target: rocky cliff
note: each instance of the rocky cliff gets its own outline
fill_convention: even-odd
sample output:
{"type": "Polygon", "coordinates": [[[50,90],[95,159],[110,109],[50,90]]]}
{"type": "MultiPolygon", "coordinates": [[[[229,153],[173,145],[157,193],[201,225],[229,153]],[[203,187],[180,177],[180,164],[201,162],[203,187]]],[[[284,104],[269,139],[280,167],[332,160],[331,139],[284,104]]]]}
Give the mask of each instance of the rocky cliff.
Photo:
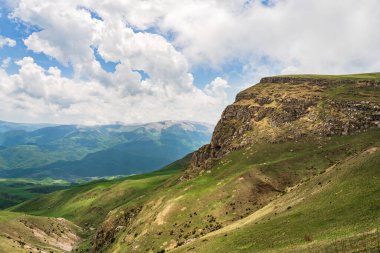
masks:
{"type": "Polygon", "coordinates": [[[380,79],[365,79],[330,77],[315,77],[279,76],[262,78],[259,83],[241,92],[237,95],[234,103],[225,109],[213,133],[211,143],[204,146],[194,153],[191,164],[181,179],[188,179],[211,167],[214,161],[237,149],[260,142],[268,142],[272,143],[301,138],[321,138],[333,135],[346,135],[373,127],[380,127],[380,79]]]}

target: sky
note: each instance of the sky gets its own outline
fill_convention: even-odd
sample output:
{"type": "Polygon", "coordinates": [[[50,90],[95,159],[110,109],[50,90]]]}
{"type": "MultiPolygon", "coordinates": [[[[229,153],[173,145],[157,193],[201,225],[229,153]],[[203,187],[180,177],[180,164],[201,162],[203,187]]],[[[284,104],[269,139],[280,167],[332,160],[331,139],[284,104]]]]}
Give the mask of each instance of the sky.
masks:
{"type": "Polygon", "coordinates": [[[342,74],[380,71],[380,1],[376,0],[250,0],[92,0],[0,0],[0,120],[35,123],[39,122],[65,124],[109,124],[114,122],[137,123],[167,120],[189,120],[216,123],[226,105],[232,103],[236,94],[241,90],[257,83],[261,77],[282,74],[342,74]]]}

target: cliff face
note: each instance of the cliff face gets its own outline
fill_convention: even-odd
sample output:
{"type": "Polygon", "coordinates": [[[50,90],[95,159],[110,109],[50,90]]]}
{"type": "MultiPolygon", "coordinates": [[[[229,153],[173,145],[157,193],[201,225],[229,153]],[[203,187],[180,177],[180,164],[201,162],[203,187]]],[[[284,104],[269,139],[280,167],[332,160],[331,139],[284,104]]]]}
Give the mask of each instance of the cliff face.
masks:
{"type": "Polygon", "coordinates": [[[380,81],[371,79],[359,79],[284,77],[265,77],[259,83],[241,92],[237,95],[234,103],[225,109],[213,133],[211,143],[204,146],[194,153],[191,164],[181,179],[190,178],[209,168],[215,160],[221,158],[232,151],[250,145],[261,142],[268,142],[272,143],[301,138],[321,138],[333,135],[346,135],[372,127],[380,127],[380,81]]]}

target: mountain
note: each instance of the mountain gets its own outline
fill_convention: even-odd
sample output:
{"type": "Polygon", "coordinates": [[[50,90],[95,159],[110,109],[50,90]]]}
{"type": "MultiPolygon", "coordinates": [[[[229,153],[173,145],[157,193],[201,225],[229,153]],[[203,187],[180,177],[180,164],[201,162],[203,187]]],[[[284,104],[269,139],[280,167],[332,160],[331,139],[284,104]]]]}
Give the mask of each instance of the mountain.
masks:
{"type": "MultiPolygon", "coordinates": [[[[380,73],[345,76],[282,76],[263,78],[260,83],[239,93],[234,103],[226,108],[214,131],[210,144],[158,171],[114,180],[100,180],[41,196],[11,208],[7,211],[27,213],[30,217],[62,217],[81,227],[84,231],[75,233],[83,240],[76,243],[76,250],[96,252],[363,252],[378,251],[380,215],[380,169],[380,135],[379,122],[380,100],[380,73]]],[[[16,239],[15,235],[8,235],[1,243],[8,246],[16,239]]]]}
{"type": "Polygon", "coordinates": [[[211,133],[210,125],[200,123],[184,121],[166,121],[137,125],[124,125],[120,124],[100,126],[87,126],[67,125],[48,127],[29,132],[22,130],[17,130],[6,132],[0,134],[0,177],[33,177],[40,178],[49,177],[59,179],[73,179],[91,177],[133,174],[152,171],[172,162],[193,151],[209,141],[211,133]]]}
{"type": "Polygon", "coordinates": [[[47,127],[54,126],[54,124],[35,124],[19,123],[15,123],[11,122],[3,121],[0,120],[0,133],[11,131],[21,130],[24,131],[33,131],[38,129],[47,127]]]}
{"type": "Polygon", "coordinates": [[[318,76],[284,76],[263,78],[260,83],[241,92],[237,95],[234,103],[225,109],[220,120],[216,126],[210,144],[203,147],[194,157],[189,174],[211,167],[214,159],[219,159],[234,150],[264,142],[269,143],[277,143],[290,140],[295,141],[299,139],[308,138],[318,140],[335,135],[348,135],[355,132],[363,131],[371,127],[380,127],[379,86],[378,74],[371,79],[361,79],[362,75],[344,76],[340,78],[329,76],[322,78],[318,76]]]}

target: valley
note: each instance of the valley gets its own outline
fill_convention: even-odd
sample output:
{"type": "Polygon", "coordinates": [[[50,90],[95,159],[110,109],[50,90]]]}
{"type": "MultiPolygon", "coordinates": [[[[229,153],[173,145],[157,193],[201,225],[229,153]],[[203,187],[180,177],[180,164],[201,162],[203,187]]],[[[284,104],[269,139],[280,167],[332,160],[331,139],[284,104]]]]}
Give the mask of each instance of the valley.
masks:
{"type": "Polygon", "coordinates": [[[28,178],[22,178],[8,179],[4,178],[0,180],[0,209],[4,209],[11,206],[15,205],[32,198],[40,195],[67,188],[75,185],[78,183],[73,183],[62,180],[45,179],[41,180],[32,179],[28,178]]]}
{"type": "Polygon", "coordinates": [[[159,169],[168,164],[195,150],[209,141],[211,134],[211,126],[207,124],[191,122],[181,122],[169,121],[144,124],[126,125],[119,124],[100,126],[55,125],[41,124],[19,124],[0,121],[0,209],[6,208],[42,194],[102,178],[106,179],[144,173],[159,169]]]}

